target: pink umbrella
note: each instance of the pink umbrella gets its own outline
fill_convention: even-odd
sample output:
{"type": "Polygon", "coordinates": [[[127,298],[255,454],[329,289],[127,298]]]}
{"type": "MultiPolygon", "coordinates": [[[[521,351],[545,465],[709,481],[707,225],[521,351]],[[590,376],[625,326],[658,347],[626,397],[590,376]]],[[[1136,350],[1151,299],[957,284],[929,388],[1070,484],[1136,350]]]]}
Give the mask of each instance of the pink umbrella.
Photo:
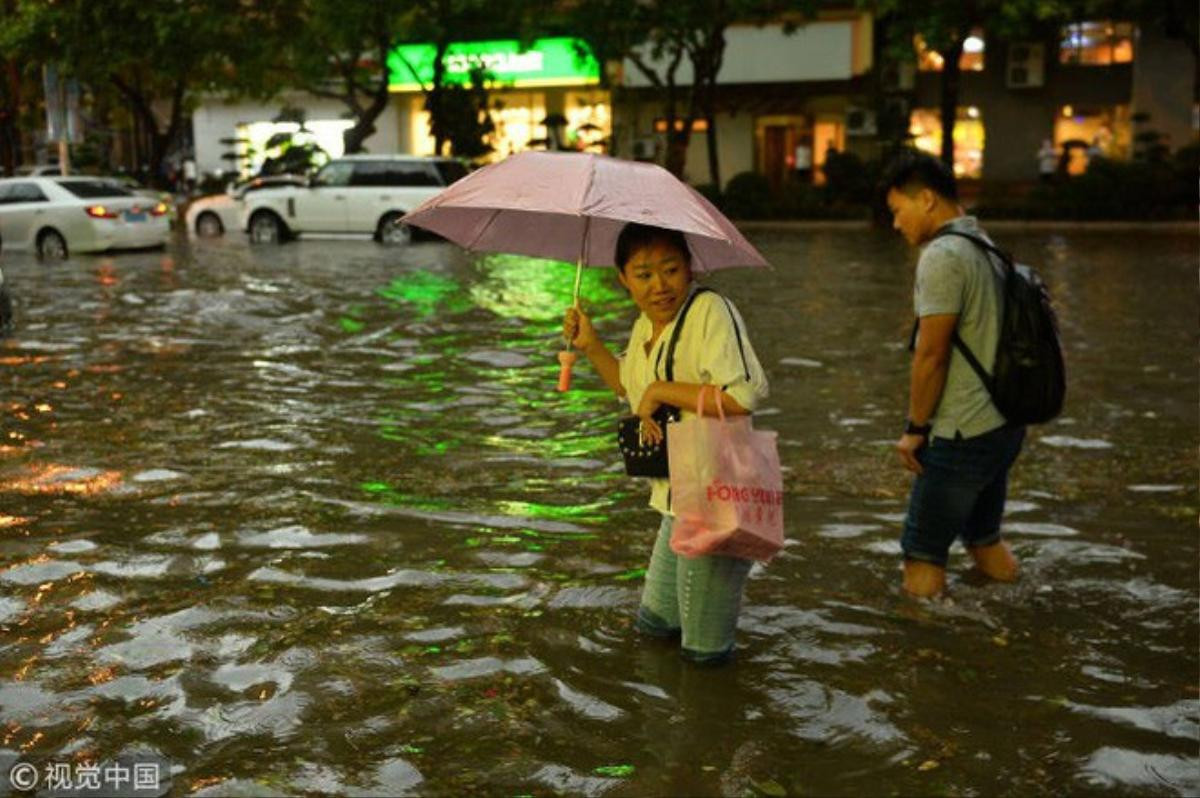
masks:
{"type": "MultiPolygon", "coordinates": [[[[767,262],[722,213],[703,196],[659,166],[589,153],[525,151],[472,173],[404,215],[403,223],[422,227],[472,251],[513,253],[577,263],[573,300],[577,308],[582,266],[613,266],[616,240],[625,223],[636,222],[684,232],[692,254],[692,270],[703,273],[736,266],[765,267],[767,262]]],[[[567,389],[574,352],[562,352],[559,390],[567,389]]]]}

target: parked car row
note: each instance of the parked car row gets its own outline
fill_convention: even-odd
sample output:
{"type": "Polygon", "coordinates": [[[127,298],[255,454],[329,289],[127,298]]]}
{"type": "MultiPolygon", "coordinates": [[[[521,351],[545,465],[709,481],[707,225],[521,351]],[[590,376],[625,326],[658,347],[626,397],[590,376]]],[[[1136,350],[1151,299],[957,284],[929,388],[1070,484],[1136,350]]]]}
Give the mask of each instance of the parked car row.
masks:
{"type": "Polygon", "coordinates": [[[0,235],[6,248],[16,251],[34,251],[41,259],[64,260],[70,253],[96,252],[119,248],[163,247],[169,237],[171,204],[152,197],[135,194],[107,177],[48,177],[0,178],[0,235]]]}
{"type": "MultiPolygon", "coordinates": [[[[289,175],[261,177],[230,187],[225,194],[196,199],[187,209],[183,220],[188,234],[208,238],[238,230],[247,234],[252,244],[277,244],[298,237],[329,234],[370,237],[383,244],[402,245],[412,240],[412,230],[400,221],[404,214],[468,173],[463,163],[450,158],[376,155],[356,155],[333,159],[310,177],[289,175]]],[[[65,259],[69,254],[128,248],[164,246],[175,211],[174,198],[120,177],[62,176],[55,166],[30,168],[28,175],[0,179],[0,236],[13,251],[32,251],[45,260],[65,259]]]]}

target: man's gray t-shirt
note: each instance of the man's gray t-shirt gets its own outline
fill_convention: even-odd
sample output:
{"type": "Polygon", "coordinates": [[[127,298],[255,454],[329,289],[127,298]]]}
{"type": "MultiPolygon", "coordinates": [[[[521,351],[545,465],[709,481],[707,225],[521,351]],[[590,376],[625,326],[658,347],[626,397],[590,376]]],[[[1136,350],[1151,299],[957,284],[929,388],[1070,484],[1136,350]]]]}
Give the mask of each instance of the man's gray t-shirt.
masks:
{"type": "MultiPolygon", "coordinates": [[[[917,317],[946,314],[958,314],[957,334],[988,372],[992,372],[1002,316],[1001,274],[981,247],[960,236],[946,235],[934,239],[926,245],[918,261],[914,290],[914,306],[917,317]]],[[[933,436],[946,438],[979,436],[1007,423],[992,402],[985,386],[964,356],[953,346],[944,389],[931,421],[933,436]]],[[[953,229],[989,240],[973,216],[960,216],[946,223],[940,230],[953,229]]]]}

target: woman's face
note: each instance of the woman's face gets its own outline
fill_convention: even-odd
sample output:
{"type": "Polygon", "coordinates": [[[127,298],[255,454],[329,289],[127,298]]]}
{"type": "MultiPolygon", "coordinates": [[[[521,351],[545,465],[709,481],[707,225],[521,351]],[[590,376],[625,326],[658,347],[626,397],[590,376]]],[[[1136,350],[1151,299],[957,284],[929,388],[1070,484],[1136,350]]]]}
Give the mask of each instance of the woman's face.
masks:
{"type": "Polygon", "coordinates": [[[619,279],[641,311],[656,325],[664,325],[673,319],[687,297],[691,279],[691,272],[684,254],[674,245],[666,241],[654,240],[644,246],[634,249],[628,261],[619,272],[619,279]]]}

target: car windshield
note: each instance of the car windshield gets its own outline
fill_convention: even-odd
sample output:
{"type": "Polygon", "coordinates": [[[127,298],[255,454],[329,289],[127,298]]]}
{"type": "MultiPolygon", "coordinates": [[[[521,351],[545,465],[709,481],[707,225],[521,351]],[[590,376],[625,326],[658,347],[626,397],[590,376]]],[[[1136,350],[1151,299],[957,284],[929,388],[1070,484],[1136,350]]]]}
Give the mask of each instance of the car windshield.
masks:
{"type": "Polygon", "coordinates": [[[449,185],[467,175],[467,171],[464,165],[458,161],[446,160],[446,161],[436,161],[436,167],[445,185],[449,185]]]}
{"type": "Polygon", "coordinates": [[[115,184],[99,180],[73,180],[71,181],[58,181],[61,186],[79,198],[88,199],[120,197],[127,197],[132,196],[131,192],[115,184]]]}

